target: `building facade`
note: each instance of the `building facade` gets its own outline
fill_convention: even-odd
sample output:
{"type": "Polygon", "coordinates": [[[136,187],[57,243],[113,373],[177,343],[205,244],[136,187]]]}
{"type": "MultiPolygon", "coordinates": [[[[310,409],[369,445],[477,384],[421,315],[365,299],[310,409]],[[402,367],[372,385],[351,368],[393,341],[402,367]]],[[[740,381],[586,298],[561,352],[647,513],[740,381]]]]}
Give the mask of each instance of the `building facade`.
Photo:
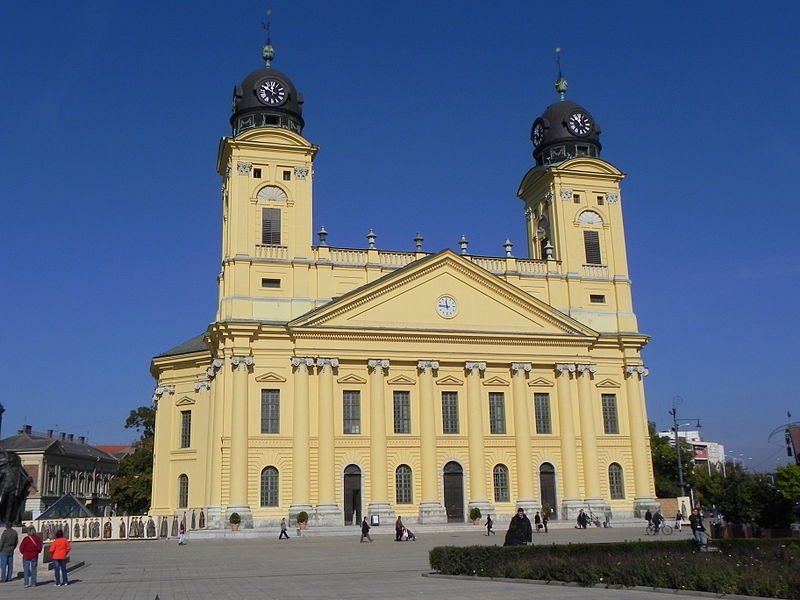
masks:
{"type": "Polygon", "coordinates": [[[14,435],[0,441],[0,448],[15,452],[20,458],[23,467],[34,481],[26,501],[25,510],[33,513],[34,517],[51,506],[64,495],[71,494],[83,502],[93,514],[101,515],[112,505],[109,493],[110,483],[119,468],[119,459],[87,443],[85,437],[51,430],[43,433],[34,432],[30,425],[25,425],[14,435]]]}
{"type": "Polygon", "coordinates": [[[305,510],[314,524],[349,525],[367,514],[423,522],[464,521],[473,505],[484,514],[511,514],[520,506],[533,510],[549,509],[555,518],[571,518],[582,508],[623,516],[641,514],[655,503],[643,382],[646,371],[640,353],[649,338],[639,332],[632,306],[620,194],[621,171],[600,158],[599,127],[586,109],[565,99],[566,81],[556,83],[562,98],[545,110],[532,127],[535,164],[523,177],[518,193],[527,225],[527,258],[516,258],[509,243],[504,257],[471,256],[465,239],[458,252],[425,253],[420,239],[414,252],[380,250],[373,235],[364,249],[330,248],[323,228],[312,241],[313,163],[318,148],[303,136],[302,98],[289,77],[271,66],[273,50],[264,48],[265,66],[249,74],[235,89],[231,136],[220,140],[217,169],[222,179],[222,252],[216,320],[202,334],[154,358],[156,421],[152,514],[170,514],[181,508],[204,507],[211,526],[223,526],[231,512],[239,512],[246,526],[271,524],[305,510]]]}

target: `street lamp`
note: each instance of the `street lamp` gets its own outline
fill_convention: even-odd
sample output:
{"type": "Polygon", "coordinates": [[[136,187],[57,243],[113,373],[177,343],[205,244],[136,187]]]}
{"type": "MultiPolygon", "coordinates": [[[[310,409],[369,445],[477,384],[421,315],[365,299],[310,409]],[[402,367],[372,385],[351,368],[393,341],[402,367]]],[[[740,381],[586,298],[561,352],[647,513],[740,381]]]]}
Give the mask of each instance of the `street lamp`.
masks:
{"type": "Polygon", "coordinates": [[[681,496],[686,496],[686,487],[683,474],[683,467],[679,442],[679,428],[681,425],[692,424],[699,428],[701,427],[699,420],[695,418],[685,419],[678,419],[677,414],[677,407],[682,401],[681,396],[676,396],[673,400],[672,409],[668,412],[673,418],[673,427],[675,446],[677,459],[678,475],[678,484],[681,492],[681,496]]]}

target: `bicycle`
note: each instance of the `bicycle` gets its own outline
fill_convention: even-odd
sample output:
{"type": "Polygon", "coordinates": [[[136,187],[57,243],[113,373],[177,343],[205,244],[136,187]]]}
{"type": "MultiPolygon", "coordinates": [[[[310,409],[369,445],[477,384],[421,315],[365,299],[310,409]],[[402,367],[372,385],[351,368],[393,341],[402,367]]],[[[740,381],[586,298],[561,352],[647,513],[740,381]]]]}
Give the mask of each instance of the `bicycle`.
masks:
{"type": "Polygon", "coordinates": [[[648,523],[646,530],[646,535],[654,535],[658,533],[661,533],[665,535],[671,535],[673,531],[673,528],[665,522],[662,522],[658,528],[652,523],[648,523]]]}

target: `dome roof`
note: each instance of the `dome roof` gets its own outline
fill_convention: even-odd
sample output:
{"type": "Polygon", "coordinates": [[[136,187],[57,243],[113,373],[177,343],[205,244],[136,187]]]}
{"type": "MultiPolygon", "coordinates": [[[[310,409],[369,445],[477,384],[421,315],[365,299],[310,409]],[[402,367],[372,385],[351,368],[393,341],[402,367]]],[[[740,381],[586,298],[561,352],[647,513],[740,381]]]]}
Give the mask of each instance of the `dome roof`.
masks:
{"type": "Polygon", "coordinates": [[[578,156],[599,156],[601,148],[599,137],[601,132],[600,128],[590,113],[582,106],[574,102],[563,99],[547,107],[541,116],[534,121],[531,131],[531,139],[534,145],[533,155],[538,165],[554,164],[578,156]]]}
{"type": "Polygon", "coordinates": [[[279,70],[267,66],[249,73],[241,83],[234,88],[231,122],[234,136],[248,129],[277,127],[291,130],[301,134],[304,124],[302,114],[303,96],[297,90],[290,78],[279,70]]]}

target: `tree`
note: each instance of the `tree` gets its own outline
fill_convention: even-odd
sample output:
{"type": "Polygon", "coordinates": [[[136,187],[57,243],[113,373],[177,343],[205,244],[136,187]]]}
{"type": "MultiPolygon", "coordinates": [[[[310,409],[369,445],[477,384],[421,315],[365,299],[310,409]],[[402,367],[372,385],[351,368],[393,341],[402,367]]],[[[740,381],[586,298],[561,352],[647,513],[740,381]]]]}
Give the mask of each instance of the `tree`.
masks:
{"type": "Polygon", "coordinates": [[[775,481],[775,485],[784,498],[791,503],[792,507],[793,518],[795,522],[800,520],[800,465],[794,464],[790,464],[776,468],[775,481]]]}
{"type": "MultiPolygon", "coordinates": [[[[680,496],[679,479],[677,465],[677,456],[673,438],[669,439],[656,434],[655,423],[649,422],[649,427],[656,496],[660,498],[675,497],[680,496]]],[[[693,484],[694,476],[692,467],[693,461],[693,454],[690,446],[685,441],[679,438],[679,443],[685,483],[687,489],[693,484]]]]}
{"type": "Polygon", "coordinates": [[[155,424],[155,408],[143,406],[131,411],[125,423],[125,428],[134,429],[141,434],[140,440],[134,444],[135,448],[134,452],[124,457],[120,462],[119,471],[111,483],[110,494],[118,511],[130,514],[142,514],[148,510],[151,502],[153,455],[155,424]]]}

